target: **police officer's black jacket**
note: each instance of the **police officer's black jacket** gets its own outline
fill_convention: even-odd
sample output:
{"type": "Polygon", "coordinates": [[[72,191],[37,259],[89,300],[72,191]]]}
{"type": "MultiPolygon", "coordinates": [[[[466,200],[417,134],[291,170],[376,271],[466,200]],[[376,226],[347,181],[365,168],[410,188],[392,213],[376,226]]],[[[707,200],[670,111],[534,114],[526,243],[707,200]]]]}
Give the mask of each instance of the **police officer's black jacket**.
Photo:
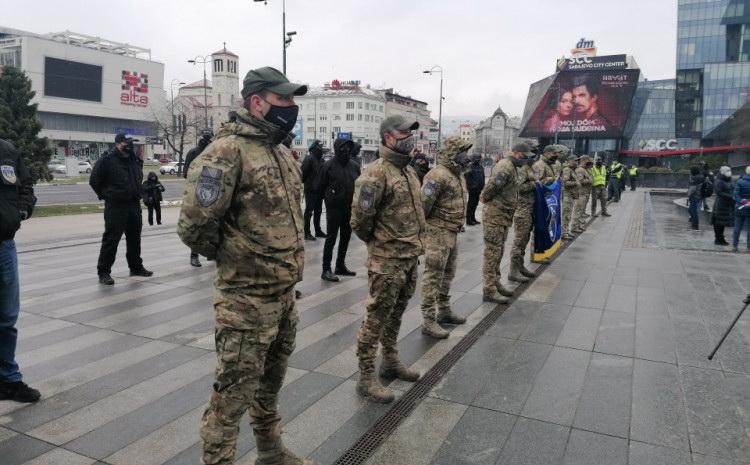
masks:
{"type": "Polygon", "coordinates": [[[104,155],[95,165],[90,176],[89,184],[100,199],[115,203],[127,203],[140,201],[143,176],[142,167],[142,161],[132,153],[127,156],[114,148],[104,155]]]}
{"type": "Polygon", "coordinates": [[[185,157],[183,169],[182,173],[184,178],[188,178],[187,177],[188,170],[190,165],[200,154],[205,149],[206,145],[198,145],[189,151],[185,157]]]}
{"type": "Polygon", "coordinates": [[[350,210],[354,192],[354,187],[356,179],[360,176],[360,168],[358,164],[350,159],[345,162],[335,157],[324,163],[320,175],[320,181],[317,187],[317,192],[324,198],[327,208],[334,208],[344,210],[350,210]]]}
{"type": "Polygon", "coordinates": [[[306,156],[301,166],[302,181],[304,185],[304,189],[307,191],[314,191],[318,188],[320,180],[320,175],[323,164],[322,154],[313,154],[311,153],[306,156]]]}
{"type": "Polygon", "coordinates": [[[21,220],[31,216],[36,200],[33,190],[33,182],[20,154],[10,142],[0,139],[0,241],[13,239],[20,226],[21,220]]]}
{"type": "Polygon", "coordinates": [[[485,174],[484,169],[479,161],[472,161],[469,171],[465,175],[467,186],[468,191],[480,191],[484,188],[485,182],[485,174]]]}

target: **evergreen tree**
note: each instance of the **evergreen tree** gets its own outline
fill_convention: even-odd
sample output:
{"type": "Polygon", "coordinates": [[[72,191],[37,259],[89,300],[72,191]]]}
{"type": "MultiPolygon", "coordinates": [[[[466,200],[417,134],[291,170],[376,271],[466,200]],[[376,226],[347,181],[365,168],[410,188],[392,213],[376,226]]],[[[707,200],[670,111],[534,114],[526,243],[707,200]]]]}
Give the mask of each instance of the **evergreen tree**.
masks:
{"type": "Polygon", "coordinates": [[[37,121],[37,104],[30,103],[36,93],[31,90],[31,82],[23,71],[14,67],[4,67],[0,73],[0,138],[12,142],[22,155],[25,163],[35,183],[40,180],[50,181],[52,177],[47,166],[53,152],[48,147],[48,139],[37,137],[42,125],[37,121]]]}

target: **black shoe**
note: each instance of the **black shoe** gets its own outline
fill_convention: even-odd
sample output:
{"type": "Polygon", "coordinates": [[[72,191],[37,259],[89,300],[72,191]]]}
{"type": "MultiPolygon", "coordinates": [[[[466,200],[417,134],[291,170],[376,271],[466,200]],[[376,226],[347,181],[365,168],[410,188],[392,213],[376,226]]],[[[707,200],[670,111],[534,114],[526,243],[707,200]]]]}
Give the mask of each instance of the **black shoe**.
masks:
{"type": "Polygon", "coordinates": [[[601,215],[605,217],[611,217],[612,215],[606,212],[603,212],[601,215]]]}
{"type": "Polygon", "coordinates": [[[302,297],[302,293],[298,290],[295,290],[295,299],[300,299],[302,297]]]}
{"type": "Polygon", "coordinates": [[[700,229],[698,225],[694,224],[692,226],[691,224],[691,229],[694,230],[698,230],[700,229]]]}
{"type": "Polygon", "coordinates": [[[195,257],[191,257],[190,264],[194,267],[202,267],[202,265],[198,257],[197,256],[195,257]]]}
{"type": "Polygon", "coordinates": [[[0,382],[0,401],[7,400],[24,403],[32,403],[36,402],[40,399],[41,395],[39,391],[30,387],[25,383],[21,381],[15,382],[0,382]]]}
{"type": "Polygon", "coordinates": [[[332,273],[331,270],[324,270],[321,276],[321,279],[332,282],[339,282],[340,280],[337,276],[332,273]]]}
{"type": "Polygon", "coordinates": [[[316,231],[315,237],[320,238],[327,238],[327,234],[324,232],[320,231],[316,231]]]}
{"type": "Polygon", "coordinates": [[[315,236],[314,236],[309,233],[305,233],[305,240],[308,241],[316,241],[316,240],[315,236]]]}
{"type": "Polygon", "coordinates": [[[726,240],[722,239],[718,240],[715,240],[715,245],[717,245],[728,246],[729,244],[726,240]]]}
{"type": "Polygon", "coordinates": [[[335,270],[335,274],[337,275],[348,276],[356,276],[356,272],[354,272],[348,269],[345,264],[344,265],[336,266],[335,270]]]}
{"type": "Polygon", "coordinates": [[[116,283],[115,282],[109,273],[104,273],[99,275],[99,283],[102,284],[109,285],[113,285],[116,283]]]}
{"type": "Polygon", "coordinates": [[[153,276],[153,272],[148,270],[144,268],[142,268],[138,270],[131,270],[130,272],[130,276],[149,277],[153,276]]]}

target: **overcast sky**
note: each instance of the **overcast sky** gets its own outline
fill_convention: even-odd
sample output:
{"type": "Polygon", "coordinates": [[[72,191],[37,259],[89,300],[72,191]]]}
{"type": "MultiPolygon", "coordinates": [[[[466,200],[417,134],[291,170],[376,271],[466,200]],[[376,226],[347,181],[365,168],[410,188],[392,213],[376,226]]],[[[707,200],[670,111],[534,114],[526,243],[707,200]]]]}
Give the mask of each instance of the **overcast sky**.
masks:
{"type": "MultiPolygon", "coordinates": [[[[596,41],[600,55],[626,53],[635,57],[647,79],[674,78],[677,0],[364,0],[287,0],[287,30],[298,31],[286,57],[290,79],[315,85],[332,80],[357,80],[377,86],[393,87],[399,92],[428,102],[436,119],[440,77],[421,73],[436,64],[444,67],[444,118],[486,117],[499,105],[510,115],[521,115],[529,84],[553,73],[556,59],[567,53],[582,36],[596,41]]],[[[269,0],[267,5],[249,0],[96,0],[2,0],[0,25],[40,33],[57,32],[65,29],[149,48],[154,60],[165,63],[165,88],[174,77],[190,83],[202,77],[202,66],[189,65],[186,60],[219,50],[225,40],[228,49],[239,55],[241,77],[251,68],[270,65],[281,69],[281,0],[269,0]]]]}

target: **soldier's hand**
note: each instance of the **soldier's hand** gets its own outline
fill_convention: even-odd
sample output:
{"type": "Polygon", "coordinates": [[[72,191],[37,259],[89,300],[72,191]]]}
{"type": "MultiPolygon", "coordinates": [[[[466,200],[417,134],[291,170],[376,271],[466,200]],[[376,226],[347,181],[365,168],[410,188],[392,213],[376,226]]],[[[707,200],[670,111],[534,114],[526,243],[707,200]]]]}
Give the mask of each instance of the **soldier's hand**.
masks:
{"type": "Polygon", "coordinates": [[[479,194],[481,195],[480,196],[479,199],[481,203],[485,203],[484,194],[484,192],[483,192],[479,194]]]}

